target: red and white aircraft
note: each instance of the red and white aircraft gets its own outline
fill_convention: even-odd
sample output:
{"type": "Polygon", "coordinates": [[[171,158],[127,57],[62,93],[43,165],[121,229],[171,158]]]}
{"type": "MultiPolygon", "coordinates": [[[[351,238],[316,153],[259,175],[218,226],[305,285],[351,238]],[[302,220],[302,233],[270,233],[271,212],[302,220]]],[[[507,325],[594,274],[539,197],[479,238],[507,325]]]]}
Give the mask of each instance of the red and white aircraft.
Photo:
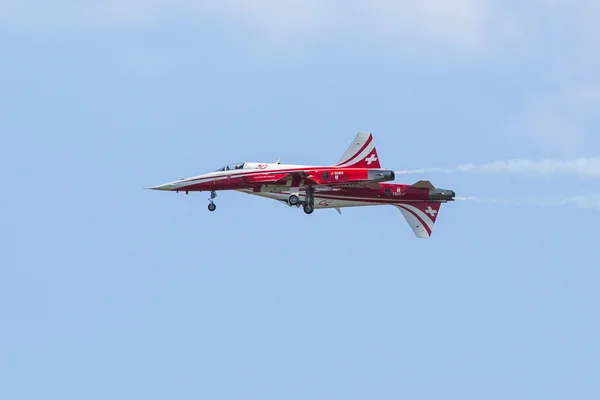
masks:
{"type": "Polygon", "coordinates": [[[216,206],[214,202],[217,191],[233,190],[277,200],[291,207],[302,207],[306,214],[312,214],[315,208],[334,208],[341,214],[340,208],[381,205],[393,205],[401,211],[417,237],[422,238],[430,237],[442,203],[455,200],[455,191],[437,189],[428,181],[420,181],[412,185],[402,184],[384,183],[395,179],[395,172],[381,168],[372,133],[358,133],[348,149],[337,164],[330,166],[310,166],[281,164],[278,159],[275,163],[261,163],[247,162],[228,165],[214,172],[153,187],[149,189],[178,192],[207,191],[211,192],[208,209],[215,212],[216,206]]]}

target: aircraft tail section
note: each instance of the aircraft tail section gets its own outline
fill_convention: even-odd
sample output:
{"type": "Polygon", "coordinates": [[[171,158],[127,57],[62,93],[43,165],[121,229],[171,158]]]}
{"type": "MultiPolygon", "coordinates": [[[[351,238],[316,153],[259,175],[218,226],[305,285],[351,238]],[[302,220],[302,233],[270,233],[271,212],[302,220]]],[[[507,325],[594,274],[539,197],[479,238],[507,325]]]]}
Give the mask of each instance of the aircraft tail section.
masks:
{"type": "Polygon", "coordinates": [[[438,202],[416,202],[412,203],[402,203],[395,206],[400,210],[413,231],[418,238],[429,238],[431,235],[442,203],[438,202]]]}
{"type": "Polygon", "coordinates": [[[377,169],[381,168],[378,155],[375,146],[372,133],[358,133],[353,141],[337,164],[334,166],[343,167],[353,167],[372,168],[377,169]]]}

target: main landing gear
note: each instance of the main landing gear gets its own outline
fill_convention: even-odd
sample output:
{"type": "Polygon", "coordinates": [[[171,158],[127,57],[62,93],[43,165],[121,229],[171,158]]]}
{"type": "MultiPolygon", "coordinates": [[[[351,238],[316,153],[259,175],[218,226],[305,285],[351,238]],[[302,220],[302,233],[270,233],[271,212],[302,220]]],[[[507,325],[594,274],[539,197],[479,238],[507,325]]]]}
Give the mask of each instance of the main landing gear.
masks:
{"type": "Polygon", "coordinates": [[[288,203],[292,206],[296,206],[298,205],[300,201],[298,196],[296,194],[291,194],[288,200],[288,203]]]}
{"type": "Polygon", "coordinates": [[[314,211],[314,206],[309,204],[305,204],[303,208],[304,212],[307,214],[312,214],[314,211]]]}
{"type": "Polygon", "coordinates": [[[303,205],[303,209],[306,214],[312,214],[314,211],[314,195],[315,189],[310,186],[306,188],[305,200],[303,205]]]}
{"type": "Polygon", "coordinates": [[[209,201],[210,203],[208,206],[208,210],[212,212],[216,210],[216,205],[214,202],[214,200],[217,196],[216,192],[213,190],[210,195],[209,201]]]}
{"type": "Polygon", "coordinates": [[[290,207],[294,206],[298,207],[303,207],[304,212],[307,214],[312,214],[314,211],[314,197],[315,189],[311,187],[306,187],[305,200],[301,202],[297,194],[291,194],[289,197],[287,202],[290,207]]]}

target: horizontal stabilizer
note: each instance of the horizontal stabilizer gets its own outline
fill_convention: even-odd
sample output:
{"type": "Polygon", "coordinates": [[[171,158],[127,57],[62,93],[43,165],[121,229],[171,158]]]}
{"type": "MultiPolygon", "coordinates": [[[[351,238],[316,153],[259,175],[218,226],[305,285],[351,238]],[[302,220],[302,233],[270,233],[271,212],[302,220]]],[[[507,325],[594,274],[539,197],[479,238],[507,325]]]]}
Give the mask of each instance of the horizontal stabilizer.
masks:
{"type": "Polygon", "coordinates": [[[421,180],[423,181],[419,181],[411,186],[415,188],[420,188],[435,189],[435,188],[431,183],[430,181],[425,181],[421,180]]]}

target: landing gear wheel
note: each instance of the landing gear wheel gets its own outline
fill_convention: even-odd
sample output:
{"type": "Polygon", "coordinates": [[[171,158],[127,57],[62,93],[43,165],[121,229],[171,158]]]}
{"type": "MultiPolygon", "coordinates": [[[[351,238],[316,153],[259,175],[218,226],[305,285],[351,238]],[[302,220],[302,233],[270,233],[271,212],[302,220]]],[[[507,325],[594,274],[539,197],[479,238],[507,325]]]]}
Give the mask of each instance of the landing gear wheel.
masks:
{"type": "Polygon", "coordinates": [[[288,200],[289,204],[292,206],[298,205],[299,203],[299,197],[296,195],[291,195],[288,200]]]}
{"type": "Polygon", "coordinates": [[[306,189],[305,199],[304,206],[304,212],[307,214],[311,214],[314,210],[314,196],[315,190],[313,187],[309,186],[306,189]]]}
{"type": "Polygon", "coordinates": [[[216,210],[216,205],[214,204],[214,200],[217,196],[216,192],[213,189],[210,194],[210,198],[208,199],[210,203],[208,206],[209,211],[213,212],[214,211],[216,210]]]}

